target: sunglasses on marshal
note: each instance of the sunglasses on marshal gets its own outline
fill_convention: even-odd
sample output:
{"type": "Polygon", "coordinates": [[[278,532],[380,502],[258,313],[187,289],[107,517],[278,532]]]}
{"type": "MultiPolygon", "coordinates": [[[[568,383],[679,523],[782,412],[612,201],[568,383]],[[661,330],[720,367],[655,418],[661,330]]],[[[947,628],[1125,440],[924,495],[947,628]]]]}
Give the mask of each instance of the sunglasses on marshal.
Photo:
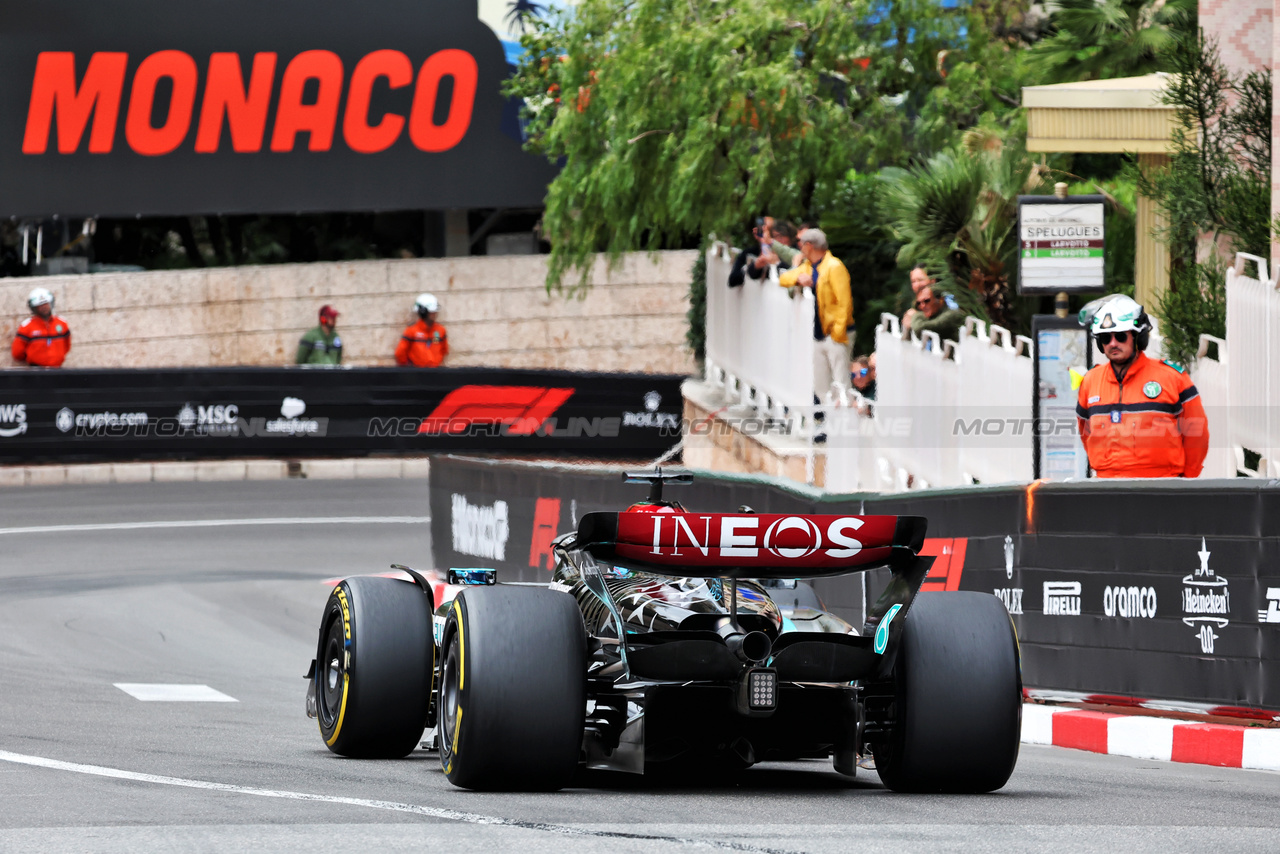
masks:
{"type": "Polygon", "coordinates": [[[1127,330],[1113,333],[1097,333],[1094,337],[1101,345],[1105,346],[1111,342],[1113,337],[1117,342],[1122,344],[1128,341],[1130,333],[1127,330]]]}

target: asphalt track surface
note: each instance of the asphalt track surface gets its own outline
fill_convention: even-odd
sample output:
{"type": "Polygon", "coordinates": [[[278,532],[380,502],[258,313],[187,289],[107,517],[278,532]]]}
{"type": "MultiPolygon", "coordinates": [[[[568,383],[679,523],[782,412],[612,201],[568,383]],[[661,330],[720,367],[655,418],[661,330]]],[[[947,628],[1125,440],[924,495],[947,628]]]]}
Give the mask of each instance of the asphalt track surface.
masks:
{"type": "Polygon", "coordinates": [[[771,851],[1183,851],[1199,853],[1280,850],[1280,774],[1171,764],[1027,746],[1007,788],[985,796],[903,796],[884,790],[873,772],[847,782],[821,761],[757,767],[729,780],[660,782],[626,776],[584,772],[575,788],[556,794],[479,794],[453,789],[443,777],[435,755],[420,751],[401,761],[349,761],[330,754],[303,710],[305,680],[330,576],[381,571],[393,562],[429,567],[426,482],[361,480],[117,485],[17,490],[0,495],[0,620],[0,851],[480,851],[518,849],[525,852],[720,850],[771,851]],[[237,702],[141,702],[115,683],[204,684],[237,702]]]}

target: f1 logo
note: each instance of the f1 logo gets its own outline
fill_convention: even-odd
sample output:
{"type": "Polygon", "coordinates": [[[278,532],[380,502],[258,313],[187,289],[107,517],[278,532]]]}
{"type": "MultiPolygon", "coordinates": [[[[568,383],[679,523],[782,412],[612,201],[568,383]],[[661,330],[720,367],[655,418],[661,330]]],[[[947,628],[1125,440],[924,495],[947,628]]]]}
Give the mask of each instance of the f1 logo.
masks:
{"type": "Polygon", "coordinates": [[[508,435],[534,435],[574,392],[574,388],[548,388],[528,386],[501,386],[467,385],[451,391],[422,423],[418,429],[419,434],[457,434],[466,432],[475,425],[506,425],[508,435]]]}
{"type": "Polygon", "coordinates": [[[922,591],[954,591],[959,589],[967,551],[967,537],[959,538],[926,538],[919,554],[921,556],[935,556],[935,561],[920,589],[922,591]]]}
{"type": "Polygon", "coordinates": [[[543,498],[539,497],[535,506],[529,565],[536,568],[553,569],[554,563],[551,548],[551,544],[555,537],[559,525],[561,500],[557,498],[543,498]]]}

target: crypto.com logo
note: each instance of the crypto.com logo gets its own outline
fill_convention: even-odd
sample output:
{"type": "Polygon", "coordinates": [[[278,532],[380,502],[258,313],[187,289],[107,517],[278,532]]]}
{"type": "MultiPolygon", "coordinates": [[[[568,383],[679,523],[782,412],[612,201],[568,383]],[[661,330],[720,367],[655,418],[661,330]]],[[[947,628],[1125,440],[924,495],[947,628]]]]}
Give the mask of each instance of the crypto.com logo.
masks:
{"type": "Polygon", "coordinates": [[[574,388],[549,388],[529,386],[501,386],[467,385],[450,392],[424,420],[418,430],[418,434],[456,434],[466,432],[476,425],[504,425],[508,435],[532,435],[538,432],[547,421],[574,392],[574,388]]]}

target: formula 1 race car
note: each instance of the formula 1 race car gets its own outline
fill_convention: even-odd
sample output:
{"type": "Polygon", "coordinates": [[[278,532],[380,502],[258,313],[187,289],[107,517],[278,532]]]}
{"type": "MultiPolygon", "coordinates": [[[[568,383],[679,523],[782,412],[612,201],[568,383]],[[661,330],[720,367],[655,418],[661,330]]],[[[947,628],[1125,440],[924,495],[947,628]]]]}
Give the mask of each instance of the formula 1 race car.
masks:
{"type": "Polygon", "coordinates": [[[351,757],[401,757],[416,749],[427,728],[449,781],[460,787],[485,790],[553,790],[568,786],[580,766],[640,773],[686,763],[744,768],[761,761],[832,757],[836,772],[855,776],[860,757],[871,757],[883,784],[897,791],[988,792],[1004,786],[1016,764],[1020,739],[1022,690],[1018,642],[1010,617],[997,597],[971,592],[917,593],[933,559],[919,556],[927,524],[922,517],[897,516],[725,514],[692,513],[661,496],[664,484],[691,482],[689,473],[627,474],[628,481],[650,483],[650,498],[619,513],[589,513],[552,544],[556,562],[551,584],[496,584],[494,569],[453,569],[446,580],[457,595],[435,607],[442,584],[402,566],[409,579],[352,576],[337,584],[324,611],[307,704],[332,752],[351,757]],[[888,566],[890,579],[860,628],[826,611],[803,579],[857,572],[888,566]]]}

